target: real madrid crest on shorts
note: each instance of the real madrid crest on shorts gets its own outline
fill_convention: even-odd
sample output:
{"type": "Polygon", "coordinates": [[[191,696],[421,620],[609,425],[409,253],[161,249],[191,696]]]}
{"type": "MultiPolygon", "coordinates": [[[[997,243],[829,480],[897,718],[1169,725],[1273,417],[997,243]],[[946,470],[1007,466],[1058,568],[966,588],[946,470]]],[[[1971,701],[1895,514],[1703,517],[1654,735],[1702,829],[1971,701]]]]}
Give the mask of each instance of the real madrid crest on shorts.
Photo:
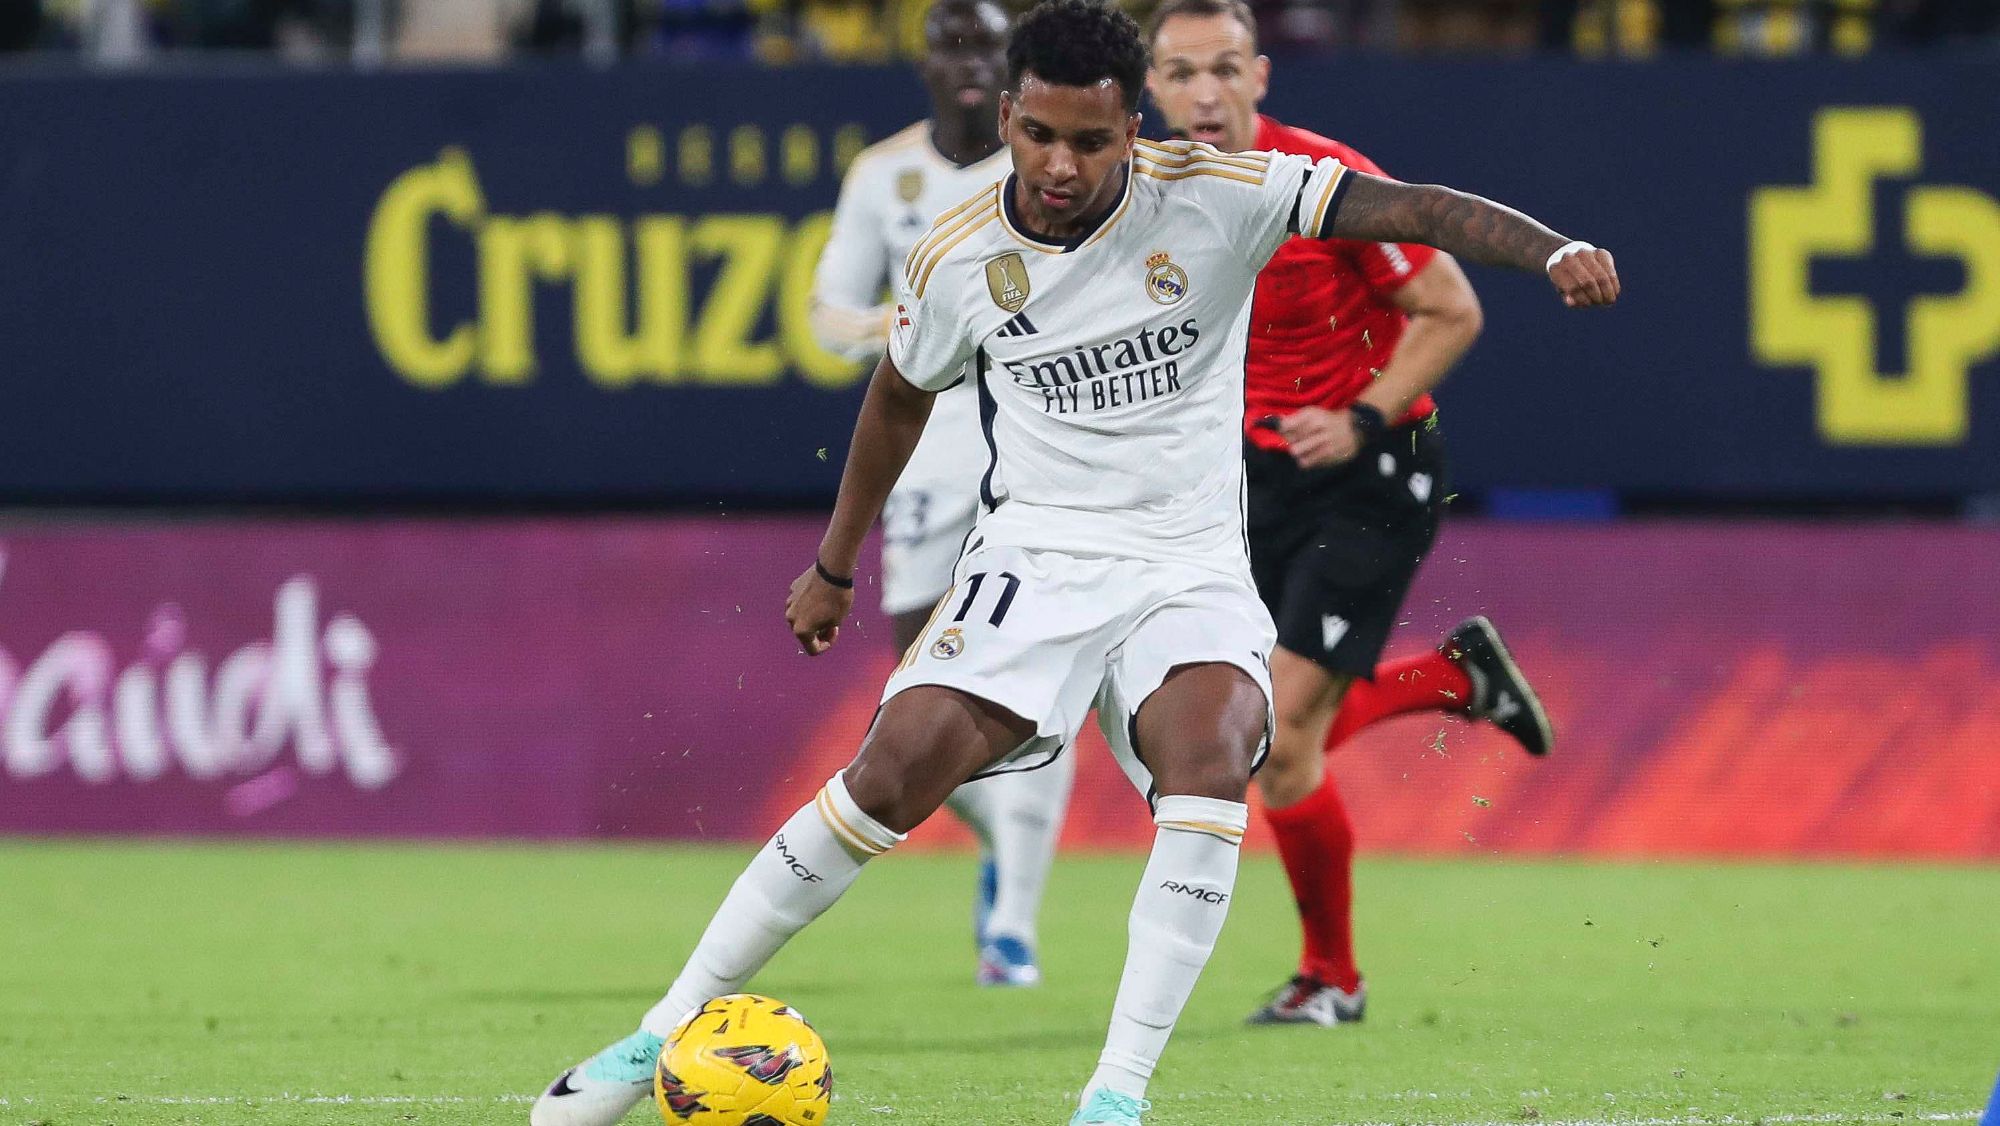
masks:
{"type": "Polygon", "coordinates": [[[1010,313],[1019,313],[1024,306],[1029,296],[1029,280],[1021,254],[1017,252],[1009,252],[986,262],[985,271],[990,294],[996,305],[1010,313]]]}
{"type": "Polygon", "coordinates": [[[1187,294],[1189,286],[1189,278],[1184,270],[1172,262],[1168,253],[1163,251],[1154,253],[1147,260],[1146,292],[1153,301],[1165,305],[1175,304],[1187,294]]]}
{"type": "Polygon", "coordinates": [[[959,655],[965,649],[965,641],[961,629],[952,626],[944,631],[930,649],[931,656],[938,660],[949,660],[959,655]]]}

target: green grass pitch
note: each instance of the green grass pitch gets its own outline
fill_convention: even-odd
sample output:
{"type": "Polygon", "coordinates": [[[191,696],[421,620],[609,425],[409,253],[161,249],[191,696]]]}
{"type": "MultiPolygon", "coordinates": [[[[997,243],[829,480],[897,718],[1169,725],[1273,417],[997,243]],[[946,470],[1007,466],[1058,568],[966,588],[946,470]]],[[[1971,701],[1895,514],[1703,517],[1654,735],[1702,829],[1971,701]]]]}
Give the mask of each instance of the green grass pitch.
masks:
{"type": "MultiPolygon", "coordinates": [[[[1373,996],[1366,1025],[1339,1029],[1245,1029],[1240,1019],[1286,973],[1297,944],[1281,873],[1268,855],[1248,859],[1228,927],[1153,1086],[1156,1126],[1352,1123],[1888,1123],[1974,1119],[2000,1065],[2000,871],[1988,868],[1622,864],[1369,860],[1359,869],[1359,936],[1373,996]]],[[[565,1064],[629,1029],[661,989],[740,866],[744,851],[678,847],[188,846],[168,843],[66,844],[0,841],[0,1124],[313,1123],[525,1123],[528,1097],[565,1064]]],[[[1044,918],[1045,986],[1018,994],[975,989],[967,920],[974,866],[968,856],[912,854],[879,861],[836,909],[783,953],[753,986],[801,1007],[829,1039],[839,1075],[834,1126],[1063,1124],[1095,1057],[1123,953],[1126,913],[1142,857],[1072,855],[1059,863],[1044,918]]]]}

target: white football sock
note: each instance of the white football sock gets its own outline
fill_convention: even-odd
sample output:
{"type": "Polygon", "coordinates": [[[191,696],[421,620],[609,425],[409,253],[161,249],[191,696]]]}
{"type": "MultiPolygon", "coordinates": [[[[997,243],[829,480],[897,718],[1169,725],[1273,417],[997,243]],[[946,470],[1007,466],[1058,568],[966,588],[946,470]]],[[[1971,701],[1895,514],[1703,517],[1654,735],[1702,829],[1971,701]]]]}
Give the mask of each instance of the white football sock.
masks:
{"type": "Polygon", "coordinates": [[[1048,766],[1029,771],[1001,775],[969,785],[991,787],[1000,798],[1001,815],[993,827],[991,850],[996,865],[997,894],[988,926],[988,936],[1013,936],[1035,947],[1038,916],[1062,827],[1074,775],[1074,755],[1065,753],[1048,766]]]}
{"type": "Polygon", "coordinates": [[[756,855],[731,889],[665,997],[645,1015],[640,1028],[664,1037],[690,1012],[710,999],[737,991],[797,932],[830,907],[854,881],[866,861],[887,851],[905,839],[862,812],[847,792],[842,772],[832,777],[811,803],[801,808],[756,855]]]}
{"type": "Polygon", "coordinates": [[[1142,1099],[1157,1061],[1219,935],[1233,890],[1241,838],[1247,826],[1247,808],[1243,803],[1171,794],[1159,799],[1155,808],[1156,840],[1129,921],[1129,948],[1105,1046],[1097,1068],[1083,1092],[1085,1100],[1098,1088],[1106,1088],[1142,1099]]]}
{"type": "Polygon", "coordinates": [[[945,800],[945,807],[963,822],[978,838],[982,852],[990,856],[994,846],[994,827],[1002,818],[1002,794],[990,784],[997,779],[985,779],[962,784],[952,791],[945,800]]]}

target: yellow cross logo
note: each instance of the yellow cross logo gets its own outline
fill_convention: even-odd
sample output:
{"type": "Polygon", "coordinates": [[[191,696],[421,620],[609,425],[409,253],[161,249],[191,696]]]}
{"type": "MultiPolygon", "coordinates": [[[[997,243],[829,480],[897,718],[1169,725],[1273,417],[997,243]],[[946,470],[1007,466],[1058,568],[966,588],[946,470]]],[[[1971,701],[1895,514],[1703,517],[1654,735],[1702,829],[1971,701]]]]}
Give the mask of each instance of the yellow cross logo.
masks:
{"type": "Polygon", "coordinates": [[[2000,353],[2000,200],[1969,186],[1921,185],[1908,189],[1903,236],[1906,249],[1915,254],[1957,258],[1963,265],[1966,283],[1957,294],[1918,296],[1904,308],[1908,371],[1898,374],[1875,371],[1877,310],[1866,297],[1814,295],[1809,277],[1814,258],[1865,258],[1874,253],[1876,180],[1914,178],[1923,166],[1922,121],[1905,107],[1841,107],[1822,110],[1813,123],[1813,182],[1806,186],[1755,189],[1749,202],[1751,347],[1756,359],[1767,366],[1808,365],[1816,370],[1818,430],[1829,444],[1933,446],[1964,443],[1970,415],[1968,369],[2000,353]]]}

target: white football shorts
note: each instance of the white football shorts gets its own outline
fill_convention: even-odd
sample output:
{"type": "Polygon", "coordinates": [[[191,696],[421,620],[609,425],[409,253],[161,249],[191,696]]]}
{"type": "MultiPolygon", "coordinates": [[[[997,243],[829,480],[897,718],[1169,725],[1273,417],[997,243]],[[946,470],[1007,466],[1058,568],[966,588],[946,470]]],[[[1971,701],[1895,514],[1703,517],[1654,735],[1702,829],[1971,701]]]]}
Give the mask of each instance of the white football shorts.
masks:
{"type": "Polygon", "coordinates": [[[914,685],[943,685],[992,702],[1036,723],[1037,735],[985,775],[1045,767],[1072,743],[1093,706],[1120,766],[1142,795],[1153,797],[1152,780],[1131,742],[1132,717],[1174,667],[1215,661],[1241,668],[1272,699],[1268,660],[1276,637],[1271,617],[1249,583],[1187,564],[1076,556],[992,545],[975,548],[958,563],[954,582],[924,630],[885,685],[883,702],[914,685]]]}
{"type": "Polygon", "coordinates": [[[883,511],[883,540],[880,582],[882,611],[892,616],[914,611],[930,611],[953,582],[953,571],[978,513],[978,491],[962,483],[952,488],[896,488],[889,497],[883,511]]]}

